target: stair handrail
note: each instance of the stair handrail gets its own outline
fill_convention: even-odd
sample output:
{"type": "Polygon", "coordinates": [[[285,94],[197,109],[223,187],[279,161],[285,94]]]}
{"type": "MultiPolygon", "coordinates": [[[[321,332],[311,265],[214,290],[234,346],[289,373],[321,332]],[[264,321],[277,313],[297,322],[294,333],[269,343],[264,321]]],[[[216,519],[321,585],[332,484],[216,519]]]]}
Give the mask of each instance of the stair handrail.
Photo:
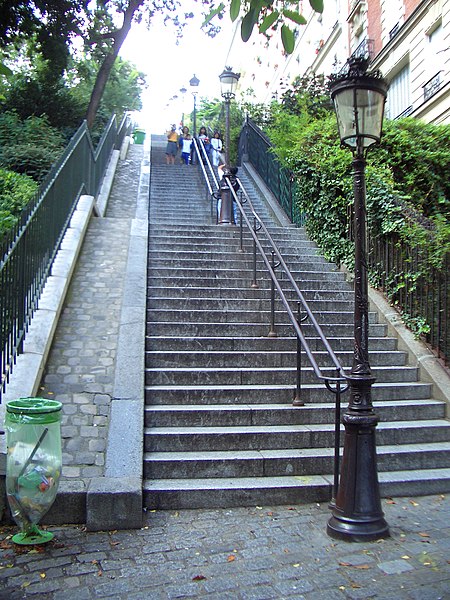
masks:
{"type": "MultiPolygon", "coordinates": [[[[332,503],[337,496],[339,482],[340,460],[340,425],[341,395],[349,389],[349,378],[346,374],[338,358],[332,349],[321,327],[314,316],[283,258],[276,244],[256,210],[240,179],[236,178],[239,185],[238,189],[241,195],[239,199],[228,175],[224,177],[240,213],[240,228],[241,250],[243,250],[243,220],[252,235],[254,243],[254,279],[256,285],[256,248],[257,248],[270,275],[272,283],[271,311],[273,320],[274,310],[274,288],[276,288],[296,334],[297,340],[297,377],[296,394],[293,401],[294,406],[300,406],[304,404],[300,396],[301,374],[301,348],[303,347],[317,378],[325,383],[326,388],[335,395],[335,409],[334,475],[332,503]],[[301,324],[306,318],[310,320],[336,370],[335,377],[323,374],[301,329],[301,324]],[[282,267],[298,298],[298,319],[294,314],[274,270],[280,266],[282,267]],[[259,230],[263,231],[271,248],[272,260],[271,265],[257,234],[259,230]],[[254,220],[253,228],[242,205],[247,203],[254,220]],[[306,315],[301,319],[300,304],[306,315]],[[276,266],[274,261],[275,255],[278,262],[276,266]],[[242,194],[246,200],[242,201],[242,194]]],[[[204,146],[200,144],[205,160],[198,161],[201,167],[203,176],[211,197],[211,214],[213,210],[213,199],[220,198],[220,185],[216,178],[204,146]],[[216,187],[214,193],[204,165],[208,166],[216,187]]],[[[199,147],[194,139],[194,145],[199,157],[199,147]]]]}
{"type": "Polygon", "coordinates": [[[288,301],[280,284],[277,276],[258,238],[256,228],[251,226],[250,222],[233,187],[229,178],[225,177],[235,202],[236,202],[257,247],[280,296],[280,298],[286,310],[297,335],[300,339],[317,377],[326,381],[348,381],[348,377],[345,373],[343,368],[338,358],[332,349],[320,325],[317,321],[307,302],[294,279],[279,250],[276,244],[259,215],[257,213],[252,203],[248,194],[239,178],[237,180],[251,212],[253,216],[266,236],[272,251],[289,280],[303,308],[325,348],[336,369],[340,376],[332,377],[323,374],[315,359],[307,341],[290,306],[288,301]]]}

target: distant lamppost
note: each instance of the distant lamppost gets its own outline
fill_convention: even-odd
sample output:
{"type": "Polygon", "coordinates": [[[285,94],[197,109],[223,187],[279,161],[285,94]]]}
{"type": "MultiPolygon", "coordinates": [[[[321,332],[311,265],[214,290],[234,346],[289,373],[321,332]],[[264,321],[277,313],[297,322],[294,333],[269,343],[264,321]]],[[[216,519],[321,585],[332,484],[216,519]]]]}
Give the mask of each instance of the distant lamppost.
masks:
{"type": "MultiPolygon", "coordinates": [[[[197,129],[196,120],[196,97],[198,92],[197,88],[198,88],[200,82],[198,78],[194,75],[192,79],[191,79],[189,83],[191,87],[192,93],[194,99],[193,116],[193,133],[192,137],[195,138],[197,129]]],[[[191,155],[191,161],[193,165],[195,161],[195,152],[192,144],[191,155]]]]}
{"type": "Polygon", "coordinates": [[[345,431],[343,455],[338,491],[326,532],[332,537],[352,541],[365,541],[388,536],[389,530],[382,511],[380,497],[377,469],[375,431],[378,421],[371,401],[371,389],[375,379],[370,370],[368,350],[368,302],[365,169],[367,148],[380,141],[385,103],[388,85],[379,72],[367,72],[369,60],[364,58],[350,58],[347,64],[348,68],[345,73],[338,76],[332,84],[330,90],[336,113],[341,143],[350,148],[353,154],[355,255],[354,308],[354,353],[352,370],[349,376],[350,395],[348,407],[343,417],[345,431]]]}
{"type": "Polygon", "coordinates": [[[184,127],[184,97],[187,91],[185,87],[184,86],[179,90],[182,95],[182,111],[181,126],[184,127]]]}
{"type": "Polygon", "coordinates": [[[232,71],[231,67],[225,67],[225,68],[221,75],[219,76],[221,85],[221,94],[225,102],[225,115],[226,119],[225,128],[225,133],[226,137],[225,142],[225,164],[229,166],[230,131],[230,101],[234,98],[240,74],[232,71]]]}

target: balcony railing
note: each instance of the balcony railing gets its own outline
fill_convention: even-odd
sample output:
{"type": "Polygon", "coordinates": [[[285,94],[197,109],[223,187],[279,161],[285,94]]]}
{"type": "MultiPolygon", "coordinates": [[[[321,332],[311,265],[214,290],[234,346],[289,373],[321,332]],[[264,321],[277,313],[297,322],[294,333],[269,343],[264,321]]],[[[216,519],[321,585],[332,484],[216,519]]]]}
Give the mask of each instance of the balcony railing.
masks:
{"type": "Polygon", "coordinates": [[[374,39],[364,39],[351,54],[351,58],[363,58],[372,60],[374,53],[374,39]]]}
{"type": "Polygon", "coordinates": [[[431,78],[423,87],[424,98],[424,102],[433,96],[440,88],[442,84],[441,77],[441,73],[439,72],[431,78]]]}

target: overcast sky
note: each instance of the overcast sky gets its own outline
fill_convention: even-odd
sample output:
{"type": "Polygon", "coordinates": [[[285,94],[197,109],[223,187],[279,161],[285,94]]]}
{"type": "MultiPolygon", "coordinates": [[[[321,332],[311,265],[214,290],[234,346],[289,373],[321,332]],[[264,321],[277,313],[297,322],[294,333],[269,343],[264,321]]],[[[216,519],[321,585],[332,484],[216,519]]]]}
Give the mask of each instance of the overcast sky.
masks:
{"type": "Polygon", "coordinates": [[[200,81],[198,95],[202,97],[220,98],[220,87],[219,76],[224,67],[232,38],[232,26],[230,18],[226,17],[220,21],[223,31],[215,38],[211,39],[200,29],[201,19],[192,20],[186,28],[182,40],[176,46],[176,36],[170,26],[164,26],[161,21],[154,20],[149,31],[144,25],[133,27],[120,53],[122,57],[132,62],[147,75],[148,88],[143,95],[144,108],[138,118],[141,126],[154,133],[164,132],[170,123],[179,123],[183,112],[190,113],[193,108],[193,98],[188,81],[195,75],[200,81]],[[180,90],[183,86],[187,89],[183,99],[180,90]],[[179,95],[179,100],[168,102],[174,95],[179,95]]]}

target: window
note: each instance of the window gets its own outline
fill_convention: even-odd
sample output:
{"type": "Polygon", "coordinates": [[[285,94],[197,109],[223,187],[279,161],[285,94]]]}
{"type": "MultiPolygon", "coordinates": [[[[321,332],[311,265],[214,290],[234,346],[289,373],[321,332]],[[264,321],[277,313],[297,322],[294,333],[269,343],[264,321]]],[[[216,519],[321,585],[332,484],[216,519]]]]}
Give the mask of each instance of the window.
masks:
{"type": "Polygon", "coordinates": [[[386,116],[392,120],[401,116],[405,116],[412,111],[410,92],[410,68],[408,63],[391,81],[387,99],[386,112],[386,116]]]}

